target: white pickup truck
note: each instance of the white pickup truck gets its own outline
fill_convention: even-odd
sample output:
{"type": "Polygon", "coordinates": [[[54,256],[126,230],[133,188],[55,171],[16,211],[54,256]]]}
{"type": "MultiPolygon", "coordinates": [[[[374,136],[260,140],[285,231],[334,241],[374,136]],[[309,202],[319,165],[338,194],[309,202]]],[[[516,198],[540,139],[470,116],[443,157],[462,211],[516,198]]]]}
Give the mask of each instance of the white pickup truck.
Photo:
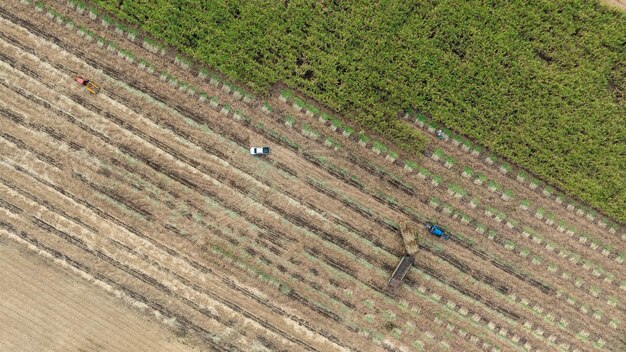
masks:
{"type": "Polygon", "coordinates": [[[254,147],[250,148],[250,154],[253,155],[266,155],[270,153],[270,148],[267,146],[263,146],[265,147],[254,147]]]}

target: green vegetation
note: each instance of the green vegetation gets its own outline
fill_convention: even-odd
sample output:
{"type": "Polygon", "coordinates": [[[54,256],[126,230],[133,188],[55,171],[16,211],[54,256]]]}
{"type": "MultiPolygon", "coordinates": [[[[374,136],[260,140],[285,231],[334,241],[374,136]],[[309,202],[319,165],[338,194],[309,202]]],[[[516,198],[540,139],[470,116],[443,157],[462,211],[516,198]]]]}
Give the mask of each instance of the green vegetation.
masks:
{"type": "MultiPolygon", "coordinates": [[[[622,221],[626,221],[626,189],[620,185],[626,177],[623,156],[626,152],[624,115],[626,111],[626,57],[624,53],[625,14],[588,0],[526,2],[519,0],[500,3],[496,6],[486,1],[367,1],[348,2],[233,0],[192,1],[172,0],[94,0],[101,6],[187,54],[246,84],[258,92],[265,92],[275,82],[282,81],[384,137],[407,152],[420,153],[426,140],[395,117],[399,110],[409,107],[425,112],[451,129],[472,138],[550,182],[622,221]]],[[[105,15],[101,21],[111,23],[105,15]]]]}

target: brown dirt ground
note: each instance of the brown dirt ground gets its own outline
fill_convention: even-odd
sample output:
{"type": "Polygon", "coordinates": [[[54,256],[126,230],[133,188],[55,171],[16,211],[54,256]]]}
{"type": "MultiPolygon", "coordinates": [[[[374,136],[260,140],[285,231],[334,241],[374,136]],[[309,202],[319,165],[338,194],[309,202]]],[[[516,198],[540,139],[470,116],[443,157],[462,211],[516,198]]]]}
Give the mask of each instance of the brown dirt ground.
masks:
{"type": "Polygon", "coordinates": [[[19,244],[0,233],[0,312],[0,323],[3,327],[0,331],[0,349],[4,351],[175,351],[201,351],[199,347],[193,347],[186,338],[177,337],[174,331],[168,330],[162,324],[106,293],[100,288],[77,277],[75,273],[67,270],[27,249],[23,244],[19,244]]]}

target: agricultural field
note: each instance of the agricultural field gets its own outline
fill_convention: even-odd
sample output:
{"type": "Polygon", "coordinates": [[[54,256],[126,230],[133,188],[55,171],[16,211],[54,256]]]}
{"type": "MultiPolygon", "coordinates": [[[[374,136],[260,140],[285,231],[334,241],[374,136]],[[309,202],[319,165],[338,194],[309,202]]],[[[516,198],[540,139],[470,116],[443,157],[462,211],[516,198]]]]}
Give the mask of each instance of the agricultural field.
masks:
{"type": "MultiPolygon", "coordinates": [[[[267,1],[93,0],[99,5],[200,61],[204,62],[260,91],[265,91],[277,81],[283,82],[402,148],[405,152],[419,154],[426,146],[426,141],[396,118],[399,112],[411,109],[491,150],[571,195],[577,197],[605,214],[626,223],[626,168],[623,160],[626,153],[626,54],[626,13],[595,0],[537,1],[434,0],[430,1],[321,1],[315,0],[267,1]]],[[[604,2],[624,7],[624,0],[604,2]]]]}
{"type": "MultiPolygon", "coordinates": [[[[171,343],[149,348],[230,351],[616,351],[626,349],[624,251],[625,229],[618,221],[602,216],[448,131],[440,141],[430,120],[410,110],[397,119],[430,146],[426,155],[410,153],[327,112],[285,87],[263,97],[197,65],[143,33],[128,28],[92,8],[74,2],[11,0],[0,3],[0,246],[21,246],[32,253],[53,259],[80,279],[112,294],[91,300],[94,317],[103,317],[105,308],[122,315],[136,309],[162,322],[158,329],[146,323],[146,339],[164,329],[161,338],[171,343]],[[388,278],[405,250],[400,230],[407,225],[416,234],[419,247],[413,267],[397,291],[386,290],[388,278]],[[425,221],[436,221],[452,233],[449,242],[426,234],[425,221]],[[93,95],[73,81],[76,74],[90,79],[102,88],[93,95]],[[271,145],[270,156],[250,157],[249,146],[271,145]]],[[[37,312],[19,311],[21,320],[40,320],[60,309],[37,312]]],[[[115,332],[109,319],[93,343],[107,350],[101,341],[115,332]]],[[[66,329],[79,323],[69,320],[40,333],[42,340],[50,338],[49,330],[66,329]]],[[[10,341],[19,341],[20,326],[10,326],[15,335],[10,341]]],[[[45,279],[32,283],[34,290],[46,286],[45,279]]],[[[72,282],[49,287],[72,290],[72,282]]],[[[36,261],[24,254],[19,261],[36,261]]]]}
{"type": "MultiPolygon", "coordinates": [[[[201,350],[178,341],[174,333],[169,332],[155,321],[151,321],[143,314],[139,314],[123,306],[114,298],[108,296],[105,292],[107,286],[96,287],[91,285],[80,277],[74,277],[74,272],[70,270],[58,270],[57,265],[49,258],[35,254],[22,244],[8,240],[3,235],[0,240],[0,309],[4,313],[0,317],[0,351],[132,351],[143,352],[166,351],[189,352],[201,350]]],[[[128,301],[130,307],[136,302],[128,301]]]]}

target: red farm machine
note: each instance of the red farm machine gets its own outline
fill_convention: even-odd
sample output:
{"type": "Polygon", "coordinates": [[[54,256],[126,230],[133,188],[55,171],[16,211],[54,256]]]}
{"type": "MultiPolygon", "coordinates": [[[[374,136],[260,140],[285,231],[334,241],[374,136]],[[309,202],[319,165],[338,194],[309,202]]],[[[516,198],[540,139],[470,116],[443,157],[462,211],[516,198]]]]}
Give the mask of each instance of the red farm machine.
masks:
{"type": "Polygon", "coordinates": [[[100,90],[100,89],[96,84],[91,81],[80,76],[75,76],[74,80],[78,83],[86,88],[86,90],[93,94],[97,94],[100,90]]]}

